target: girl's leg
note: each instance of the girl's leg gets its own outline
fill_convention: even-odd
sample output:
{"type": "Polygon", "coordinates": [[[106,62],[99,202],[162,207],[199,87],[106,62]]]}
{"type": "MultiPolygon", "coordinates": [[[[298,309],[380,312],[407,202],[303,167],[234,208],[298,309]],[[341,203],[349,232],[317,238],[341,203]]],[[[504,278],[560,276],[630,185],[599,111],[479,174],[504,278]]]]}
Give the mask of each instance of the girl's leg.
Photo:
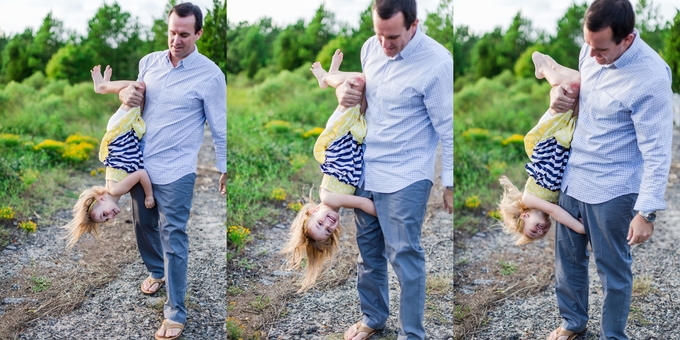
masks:
{"type": "Polygon", "coordinates": [[[549,67],[558,72],[569,77],[572,82],[577,79],[580,80],[580,73],[576,70],[566,67],[557,63],[553,58],[546,54],[543,54],[543,57],[547,63],[549,67]]]}
{"type": "Polygon", "coordinates": [[[549,82],[551,86],[557,86],[563,83],[570,82],[574,80],[567,75],[559,72],[549,66],[548,60],[544,58],[544,55],[539,52],[534,52],[532,55],[532,59],[534,63],[535,67],[535,74],[536,78],[541,79],[545,78],[549,82]]]}
{"type": "Polygon", "coordinates": [[[363,74],[359,72],[345,72],[339,71],[339,67],[343,59],[343,54],[338,48],[335,52],[332,58],[331,65],[328,72],[324,70],[319,62],[315,62],[310,69],[317,79],[319,83],[320,88],[325,88],[330,85],[331,87],[336,88],[348,79],[357,76],[364,78],[363,74]]]}

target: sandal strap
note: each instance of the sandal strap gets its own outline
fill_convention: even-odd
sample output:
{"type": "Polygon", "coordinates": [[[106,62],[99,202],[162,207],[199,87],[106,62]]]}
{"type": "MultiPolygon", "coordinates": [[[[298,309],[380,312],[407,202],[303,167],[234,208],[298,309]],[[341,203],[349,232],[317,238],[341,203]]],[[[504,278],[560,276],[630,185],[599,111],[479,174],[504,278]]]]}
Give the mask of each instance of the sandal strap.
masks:
{"type": "Polygon", "coordinates": [[[150,282],[151,284],[158,283],[163,283],[165,282],[165,278],[157,279],[150,276],[145,279],[146,282],[150,282]]]}
{"type": "Polygon", "coordinates": [[[557,338],[564,336],[566,336],[569,338],[566,340],[571,340],[582,334],[586,332],[587,328],[579,332],[574,332],[569,330],[563,329],[562,329],[560,325],[557,330],[557,338]]]}
{"type": "Polygon", "coordinates": [[[359,321],[355,324],[356,334],[358,334],[363,332],[367,334],[363,337],[363,339],[367,339],[373,335],[374,334],[380,331],[369,327],[369,326],[364,325],[361,321],[359,321]]]}
{"type": "Polygon", "coordinates": [[[184,326],[184,324],[172,322],[169,322],[168,319],[166,319],[162,322],[162,326],[164,330],[177,329],[183,330],[184,326]]]}

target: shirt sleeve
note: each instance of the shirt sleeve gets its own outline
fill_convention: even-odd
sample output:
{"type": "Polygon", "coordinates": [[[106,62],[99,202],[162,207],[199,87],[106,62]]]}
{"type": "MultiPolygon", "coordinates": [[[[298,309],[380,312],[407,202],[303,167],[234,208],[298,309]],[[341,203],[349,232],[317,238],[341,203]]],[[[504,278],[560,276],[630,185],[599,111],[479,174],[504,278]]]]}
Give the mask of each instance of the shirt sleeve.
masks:
{"type": "Polygon", "coordinates": [[[209,87],[211,91],[204,97],[209,99],[204,101],[204,109],[207,121],[211,130],[212,136],[214,142],[216,155],[216,162],[215,167],[222,173],[226,173],[226,151],[227,147],[226,134],[227,115],[226,100],[226,81],[223,72],[216,72],[216,76],[211,79],[214,85],[209,87]]]}
{"type": "Polygon", "coordinates": [[[634,209],[638,211],[648,211],[665,210],[666,204],[664,197],[671,162],[673,117],[672,108],[672,95],[670,79],[661,79],[657,77],[650,81],[644,86],[640,86],[640,92],[633,104],[633,111],[631,115],[635,130],[638,147],[642,155],[643,163],[643,173],[638,196],[634,209]]]}
{"type": "Polygon", "coordinates": [[[442,147],[442,160],[441,175],[442,185],[448,187],[453,185],[453,59],[447,59],[442,62],[432,71],[433,77],[424,92],[424,103],[431,121],[435,130],[439,136],[442,147]]]}

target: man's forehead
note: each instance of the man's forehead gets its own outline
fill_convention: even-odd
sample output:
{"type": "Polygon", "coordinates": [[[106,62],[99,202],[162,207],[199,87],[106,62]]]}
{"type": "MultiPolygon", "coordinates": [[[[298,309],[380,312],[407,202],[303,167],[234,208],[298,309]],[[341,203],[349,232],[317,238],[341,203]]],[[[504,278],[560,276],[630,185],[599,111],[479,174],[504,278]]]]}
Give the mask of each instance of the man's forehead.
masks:
{"type": "Polygon", "coordinates": [[[191,15],[186,17],[181,17],[177,16],[173,13],[169,18],[169,22],[168,25],[170,29],[176,28],[174,29],[179,30],[183,28],[189,27],[193,28],[195,26],[195,22],[196,22],[195,16],[191,15]]]}

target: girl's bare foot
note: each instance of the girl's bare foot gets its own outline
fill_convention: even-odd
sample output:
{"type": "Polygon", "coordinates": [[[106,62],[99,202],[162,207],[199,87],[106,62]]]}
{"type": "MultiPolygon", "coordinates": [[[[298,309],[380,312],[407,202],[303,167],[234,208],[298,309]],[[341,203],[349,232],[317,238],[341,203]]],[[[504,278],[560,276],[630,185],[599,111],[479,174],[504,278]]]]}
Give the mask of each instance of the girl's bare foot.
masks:
{"type": "Polygon", "coordinates": [[[110,81],[112,72],[112,70],[108,64],[105,69],[103,78],[106,82],[110,81]]]}
{"type": "Polygon", "coordinates": [[[544,78],[543,69],[545,67],[549,67],[549,66],[546,61],[543,54],[537,51],[535,51],[532,55],[532,60],[534,64],[535,68],[535,75],[537,79],[542,79],[544,78]]]}
{"type": "Polygon", "coordinates": [[[328,73],[322,68],[321,64],[318,61],[313,63],[312,67],[310,69],[316,78],[317,78],[320,88],[326,88],[328,85],[325,80],[325,78],[328,73]]]}
{"type": "Polygon", "coordinates": [[[332,59],[331,64],[328,72],[331,73],[338,71],[343,59],[343,53],[339,50],[341,49],[337,49],[332,57],[332,59]]]}
{"type": "Polygon", "coordinates": [[[100,65],[96,65],[91,71],[91,75],[94,83],[94,91],[97,93],[102,93],[99,88],[99,86],[103,81],[104,83],[104,78],[101,73],[100,65]]]}

